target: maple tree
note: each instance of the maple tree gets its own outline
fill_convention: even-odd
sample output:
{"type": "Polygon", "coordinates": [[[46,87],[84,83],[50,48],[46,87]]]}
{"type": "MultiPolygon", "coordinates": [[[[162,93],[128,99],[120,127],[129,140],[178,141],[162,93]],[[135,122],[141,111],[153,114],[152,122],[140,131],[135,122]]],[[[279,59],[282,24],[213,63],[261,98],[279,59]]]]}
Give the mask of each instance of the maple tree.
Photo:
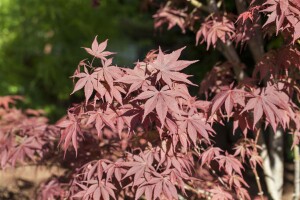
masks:
{"type": "MultiPolygon", "coordinates": [[[[266,187],[262,185],[260,171],[266,175],[269,169],[262,155],[265,143],[264,133],[276,134],[279,130],[292,133],[293,139],[293,147],[297,156],[300,136],[300,115],[299,106],[300,94],[299,83],[300,51],[297,42],[300,36],[300,2],[296,0],[236,1],[238,14],[230,13],[221,8],[223,1],[210,0],[205,3],[195,0],[174,0],[164,2],[154,16],[154,28],[161,28],[167,22],[168,30],[178,26],[183,34],[190,30],[194,32],[196,46],[206,42],[207,48],[216,48],[222,52],[228,61],[216,64],[200,84],[199,98],[190,94],[189,87],[198,86],[189,80],[190,75],[185,74],[183,70],[199,61],[180,60],[184,47],[172,52],[165,52],[160,48],[150,51],[143,61],[136,62],[133,68],[119,67],[112,63],[114,53],[106,50],[108,39],[99,43],[96,35],[90,48],[84,48],[93,59],[80,61],[72,77],[75,83],[72,94],[83,90],[85,100],[81,103],[73,104],[67,111],[67,115],[53,125],[49,125],[42,111],[30,110],[22,111],[10,105],[23,98],[17,96],[0,97],[0,168],[5,168],[32,162],[39,163],[58,145],[63,149],[65,158],[75,150],[73,167],[69,167],[63,181],[56,177],[42,184],[39,188],[37,198],[42,200],[55,199],[93,199],[97,200],[120,199],[236,199],[264,199],[267,195],[273,199],[281,198],[281,193],[272,190],[272,183],[265,181],[266,187]],[[235,48],[249,48],[256,62],[251,75],[247,74],[235,48]],[[262,36],[264,32],[268,35],[282,36],[285,43],[278,49],[265,52],[262,36]],[[218,135],[227,134],[219,130],[216,126],[229,127],[231,135],[237,138],[234,142],[226,147],[219,144],[218,135]],[[250,172],[253,183],[245,178],[250,172]]],[[[299,198],[299,191],[295,190],[295,197],[299,198]]]]}

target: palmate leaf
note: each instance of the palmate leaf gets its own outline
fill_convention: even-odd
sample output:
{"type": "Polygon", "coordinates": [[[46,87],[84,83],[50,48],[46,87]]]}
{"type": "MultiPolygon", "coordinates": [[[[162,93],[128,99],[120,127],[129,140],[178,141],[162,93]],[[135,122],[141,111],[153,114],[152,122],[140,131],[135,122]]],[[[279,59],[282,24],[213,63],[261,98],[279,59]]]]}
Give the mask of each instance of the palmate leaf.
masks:
{"type": "Polygon", "coordinates": [[[244,169],[240,161],[232,155],[225,152],[225,155],[220,155],[215,157],[214,160],[217,160],[220,166],[220,168],[223,168],[226,172],[228,175],[232,175],[234,171],[235,172],[241,176],[242,176],[241,168],[242,169],[244,169]]]}
{"type": "Polygon", "coordinates": [[[216,147],[211,147],[207,149],[203,152],[202,152],[200,156],[201,160],[201,165],[202,167],[205,163],[209,164],[216,156],[219,156],[222,151],[220,148],[216,147]]]}
{"type": "Polygon", "coordinates": [[[124,176],[127,171],[123,168],[124,161],[123,159],[119,159],[114,163],[109,163],[105,169],[106,175],[106,181],[112,181],[112,180],[114,176],[119,183],[121,186],[121,181],[123,176],[124,176]]]}
{"type": "Polygon", "coordinates": [[[108,59],[106,57],[111,55],[115,53],[107,51],[103,51],[106,49],[107,45],[107,40],[106,40],[103,42],[99,44],[97,40],[97,35],[94,39],[94,40],[92,44],[91,48],[84,48],[89,54],[93,56],[102,59],[100,60],[104,60],[108,59]]]}
{"type": "Polygon", "coordinates": [[[244,179],[244,178],[236,174],[234,174],[230,176],[226,176],[226,179],[228,179],[228,182],[231,189],[233,186],[239,188],[243,188],[243,186],[247,186],[245,187],[249,188],[249,186],[244,179]]]}
{"type": "Polygon", "coordinates": [[[260,6],[251,6],[250,8],[239,15],[236,21],[236,22],[241,21],[242,21],[242,25],[243,23],[244,25],[246,20],[251,20],[252,24],[254,21],[254,17],[255,13],[257,13],[260,8],[260,6]]]}
{"type": "Polygon", "coordinates": [[[185,19],[189,16],[182,10],[172,9],[172,7],[166,5],[166,6],[157,11],[157,12],[153,17],[155,21],[154,27],[157,28],[161,27],[163,24],[167,23],[168,25],[168,31],[176,25],[179,26],[183,34],[184,32],[185,34],[186,23],[185,19]]]}
{"type": "Polygon", "coordinates": [[[256,168],[257,164],[258,164],[262,167],[263,160],[261,156],[256,153],[252,153],[250,157],[250,163],[253,168],[256,168]]]}
{"type": "Polygon", "coordinates": [[[250,110],[253,110],[253,114],[254,118],[253,126],[255,126],[258,121],[262,118],[263,114],[264,114],[267,120],[267,124],[269,123],[272,127],[275,133],[277,128],[277,127],[280,123],[283,127],[286,127],[287,122],[289,121],[290,115],[291,109],[290,111],[289,97],[283,92],[278,91],[275,87],[276,86],[272,86],[268,85],[266,89],[262,90],[261,89],[257,89],[253,92],[253,96],[249,99],[243,111],[242,112],[250,110]]]}
{"type": "Polygon", "coordinates": [[[114,84],[114,80],[120,79],[124,74],[122,70],[116,66],[112,66],[112,59],[109,59],[102,61],[102,66],[95,69],[93,73],[90,73],[84,65],[84,72],[77,71],[71,78],[80,78],[76,83],[72,94],[81,89],[84,88],[84,91],[86,102],[87,103],[95,90],[101,98],[105,98],[106,102],[107,101],[111,103],[115,98],[122,105],[122,98],[121,93],[125,93],[125,90],[121,87],[114,84]]]}
{"type": "Polygon", "coordinates": [[[244,106],[245,104],[245,98],[246,92],[242,90],[234,89],[232,89],[232,85],[229,87],[223,87],[223,91],[216,95],[212,101],[211,112],[212,115],[224,105],[225,105],[225,110],[227,114],[228,117],[230,117],[235,104],[238,104],[244,106]]]}
{"type": "Polygon", "coordinates": [[[116,82],[120,82],[128,84],[130,84],[130,87],[126,95],[127,96],[133,92],[145,86],[149,86],[151,81],[146,79],[150,76],[144,71],[146,70],[142,68],[138,65],[133,69],[124,69],[126,73],[124,76],[114,81],[116,82]]]}
{"type": "Polygon", "coordinates": [[[102,61],[102,66],[104,67],[99,67],[94,70],[97,75],[100,87],[97,90],[101,96],[101,97],[106,96],[107,98],[107,94],[108,92],[111,97],[111,101],[110,99],[111,102],[113,98],[117,100],[121,105],[122,103],[122,98],[121,93],[125,93],[125,91],[122,87],[115,86],[114,82],[115,80],[119,80],[123,75],[124,74],[121,68],[112,65],[112,59],[109,59],[105,61],[102,61]],[[109,86],[104,86],[106,85],[101,83],[103,82],[105,83],[109,86]]]}
{"type": "Polygon", "coordinates": [[[168,181],[168,177],[164,177],[157,174],[160,177],[152,177],[150,181],[146,182],[140,186],[137,190],[135,198],[136,200],[139,199],[145,192],[145,197],[148,199],[159,199],[163,196],[168,199],[178,199],[178,195],[177,190],[173,183],[169,180],[168,181]]]}
{"type": "Polygon", "coordinates": [[[292,29],[292,38],[293,44],[300,36],[300,21],[299,17],[300,13],[300,7],[299,0],[267,0],[263,5],[267,6],[266,7],[265,9],[261,10],[261,12],[268,13],[268,18],[264,25],[265,26],[270,25],[268,24],[275,23],[276,25],[276,33],[278,34],[279,31],[282,31],[288,29],[292,29]]]}
{"type": "Polygon", "coordinates": [[[131,101],[142,100],[147,100],[145,103],[144,110],[143,121],[147,115],[155,109],[161,124],[165,124],[165,119],[167,115],[168,110],[172,111],[173,112],[178,112],[179,110],[178,104],[176,100],[176,98],[177,94],[166,85],[159,91],[154,87],[152,86],[148,87],[148,90],[143,92],[131,101]]]}
{"type": "Polygon", "coordinates": [[[111,109],[103,110],[100,108],[96,111],[92,111],[88,113],[89,115],[89,117],[86,123],[87,125],[91,124],[95,124],[95,127],[97,131],[99,138],[103,130],[102,129],[106,126],[107,126],[113,130],[115,130],[114,121],[114,113],[111,109]]]}
{"type": "Polygon", "coordinates": [[[196,44],[203,43],[204,41],[207,42],[207,51],[209,48],[211,44],[215,49],[218,40],[223,42],[224,43],[228,40],[233,38],[235,31],[234,23],[225,16],[217,16],[210,15],[210,16],[206,18],[204,23],[201,24],[201,26],[196,35],[196,44]],[[204,38],[203,39],[200,43],[200,38],[204,38]]]}
{"type": "Polygon", "coordinates": [[[61,186],[57,179],[54,179],[50,181],[46,183],[45,183],[41,186],[39,190],[40,190],[38,196],[37,195],[37,200],[53,200],[58,198],[64,195],[64,191],[61,186]]]}
{"type": "Polygon", "coordinates": [[[133,158],[135,160],[128,162],[124,163],[124,166],[130,167],[130,168],[124,176],[123,179],[124,179],[130,176],[133,176],[133,186],[138,185],[139,182],[144,178],[148,180],[150,179],[150,173],[151,171],[155,171],[155,169],[152,165],[154,159],[152,154],[145,154],[142,152],[141,151],[140,155],[134,155],[133,158]]]}
{"type": "Polygon", "coordinates": [[[63,144],[63,148],[65,152],[72,141],[72,144],[76,152],[76,156],[77,154],[78,145],[77,138],[78,137],[77,135],[78,133],[82,135],[80,127],[76,118],[73,114],[69,112],[68,114],[68,118],[63,120],[63,121],[58,122],[57,126],[64,129],[61,132],[61,134],[60,143],[64,142],[63,144]]]}
{"type": "Polygon", "coordinates": [[[177,171],[179,175],[183,177],[185,176],[189,176],[187,174],[191,175],[192,174],[193,164],[194,164],[192,158],[188,157],[190,156],[177,154],[173,156],[167,156],[166,162],[168,167],[166,169],[168,170],[174,168],[172,169],[176,169],[176,173],[177,171]]]}
{"type": "Polygon", "coordinates": [[[104,180],[99,181],[95,180],[89,180],[91,181],[87,181],[88,186],[85,186],[87,185],[77,183],[77,185],[83,189],[79,192],[75,193],[77,194],[72,195],[72,199],[95,200],[99,200],[103,199],[108,200],[112,199],[116,200],[116,197],[114,191],[116,188],[113,184],[109,183],[105,183],[104,180]]]}
{"type": "Polygon", "coordinates": [[[100,159],[102,160],[92,161],[83,166],[81,176],[82,174],[83,179],[74,180],[75,185],[79,188],[76,192],[72,194],[72,198],[75,199],[97,200],[104,199],[116,199],[115,190],[118,190],[113,183],[112,185],[112,173],[108,173],[114,168],[118,168],[111,161],[104,159],[100,159]]]}
{"type": "Polygon", "coordinates": [[[247,19],[248,19],[252,21],[253,23],[253,17],[254,19],[253,14],[253,12],[249,11],[244,11],[246,12],[241,13],[238,17],[237,21],[242,20],[242,21],[244,24],[247,19]]]}
{"type": "Polygon", "coordinates": [[[192,85],[195,85],[187,79],[189,76],[183,73],[177,72],[183,69],[196,62],[198,60],[192,61],[178,60],[180,55],[181,55],[182,50],[186,47],[179,49],[169,54],[164,54],[160,48],[159,47],[159,52],[156,60],[155,60],[151,63],[149,63],[149,65],[156,69],[158,72],[157,71],[156,81],[162,80],[170,87],[172,87],[174,81],[175,82],[180,82],[192,85]]]}
{"type": "Polygon", "coordinates": [[[22,162],[24,162],[26,158],[28,158],[35,162],[35,157],[34,157],[37,152],[42,150],[43,144],[45,142],[43,142],[36,137],[30,136],[32,137],[24,138],[23,137],[23,141],[18,145],[15,148],[12,152],[10,156],[10,161],[13,167],[15,165],[17,161],[22,162]]]}
{"type": "Polygon", "coordinates": [[[198,137],[199,138],[204,138],[208,143],[210,142],[209,137],[209,135],[213,135],[214,131],[208,123],[207,123],[205,118],[199,114],[198,113],[194,114],[191,109],[190,113],[186,113],[183,115],[179,115],[175,118],[177,118],[177,122],[176,122],[179,128],[179,134],[186,133],[189,137],[193,144],[196,145],[198,137]]]}
{"type": "Polygon", "coordinates": [[[84,73],[78,73],[73,76],[73,78],[79,78],[79,79],[76,83],[73,92],[70,94],[72,94],[81,89],[84,88],[84,92],[86,100],[86,104],[90,98],[92,94],[94,89],[98,90],[97,89],[97,84],[98,86],[97,79],[97,74],[95,73],[89,74],[89,73],[85,66],[84,69],[84,73]]]}

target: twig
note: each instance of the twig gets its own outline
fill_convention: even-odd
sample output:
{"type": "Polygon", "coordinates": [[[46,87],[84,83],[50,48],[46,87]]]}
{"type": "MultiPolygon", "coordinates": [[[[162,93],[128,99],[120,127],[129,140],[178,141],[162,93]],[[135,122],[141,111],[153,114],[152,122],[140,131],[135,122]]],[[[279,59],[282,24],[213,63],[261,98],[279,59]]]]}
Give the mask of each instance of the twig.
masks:
{"type": "Polygon", "coordinates": [[[190,191],[198,195],[204,195],[208,198],[211,198],[212,196],[213,195],[209,192],[199,188],[196,189],[187,184],[185,184],[184,187],[185,189],[190,191]]]}
{"type": "Polygon", "coordinates": [[[188,0],[186,1],[190,2],[193,6],[198,8],[203,7],[203,4],[200,2],[196,0],[188,0]]]}
{"type": "Polygon", "coordinates": [[[206,163],[205,162],[205,166],[209,168],[209,169],[213,174],[216,178],[217,176],[218,181],[228,190],[230,190],[229,186],[226,184],[225,183],[221,177],[219,176],[218,175],[214,169],[212,169],[212,167],[206,163]]]}
{"type": "MultiPolygon", "coordinates": [[[[263,192],[260,180],[260,178],[255,167],[252,167],[252,170],[255,176],[256,183],[258,188],[258,195],[260,196],[261,200],[264,200],[264,195],[263,197],[264,192],[263,192]]],[[[254,147],[254,151],[258,152],[257,151],[257,144],[261,134],[260,135],[261,129],[261,124],[259,124],[259,127],[256,132],[255,143],[254,147]]]]}
{"type": "Polygon", "coordinates": [[[236,51],[231,42],[228,41],[226,44],[222,42],[218,41],[217,44],[217,48],[225,57],[228,61],[232,64],[234,72],[235,75],[237,80],[239,81],[243,80],[246,76],[246,75],[243,69],[244,64],[241,62],[239,57],[236,51]]]}
{"type": "Polygon", "coordinates": [[[186,1],[191,2],[189,3],[195,7],[195,8],[200,9],[206,12],[210,12],[209,8],[208,7],[197,0],[188,0],[186,1]]]}
{"type": "Polygon", "coordinates": [[[260,178],[257,172],[256,168],[253,167],[252,170],[255,176],[255,178],[258,188],[259,193],[257,194],[260,196],[261,200],[264,200],[264,195],[263,197],[264,192],[263,192],[260,180],[260,178]]]}

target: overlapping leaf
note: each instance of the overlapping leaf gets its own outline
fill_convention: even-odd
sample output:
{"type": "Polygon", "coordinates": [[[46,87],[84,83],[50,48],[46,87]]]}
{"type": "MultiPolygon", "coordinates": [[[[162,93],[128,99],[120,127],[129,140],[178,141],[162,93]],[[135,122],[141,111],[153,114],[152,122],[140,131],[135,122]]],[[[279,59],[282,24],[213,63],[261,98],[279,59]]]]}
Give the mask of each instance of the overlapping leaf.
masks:
{"type": "Polygon", "coordinates": [[[63,142],[63,149],[66,151],[71,142],[73,146],[75,149],[77,155],[78,144],[77,140],[78,134],[81,134],[80,125],[79,127],[78,121],[74,115],[70,113],[68,113],[68,119],[65,119],[57,124],[58,127],[63,128],[65,129],[61,131],[61,136],[60,143],[63,142]]]}
{"type": "Polygon", "coordinates": [[[173,112],[177,112],[179,111],[178,102],[177,104],[176,98],[177,94],[167,86],[164,86],[161,90],[157,90],[154,86],[149,86],[147,91],[145,91],[138,95],[134,100],[147,100],[145,103],[144,110],[143,121],[147,115],[155,109],[161,123],[164,124],[167,114],[168,110],[169,110],[173,112]]]}

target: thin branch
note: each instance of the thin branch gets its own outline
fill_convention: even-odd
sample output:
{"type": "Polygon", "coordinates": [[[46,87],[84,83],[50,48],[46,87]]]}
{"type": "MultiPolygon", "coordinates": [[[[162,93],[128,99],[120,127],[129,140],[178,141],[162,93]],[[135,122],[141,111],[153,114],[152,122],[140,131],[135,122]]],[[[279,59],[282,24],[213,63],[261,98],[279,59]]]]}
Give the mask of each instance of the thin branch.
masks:
{"type": "MultiPolygon", "coordinates": [[[[256,182],[258,189],[258,195],[260,196],[261,200],[264,200],[264,195],[263,197],[264,191],[263,193],[262,186],[260,180],[260,178],[255,167],[252,167],[252,170],[254,174],[256,182]]],[[[257,145],[259,138],[260,140],[262,135],[261,132],[261,124],[259,124],[259,127],[256,132],[255,143],[254,147],[254,151],[258,152],[257,151],[257,145]]]]}
{"type": "Polygon", "coordinates": [[[246,76],[246,75],[243,69],[244,64],[241,62],[239,57],[236,51],[231,42],[227,42],[226,44],[222,42],[218,41],[217,44],[217,48],[225,57],[228,61],[232,64],[234,72],[235,75],[237,80],[239,81],[243,80],[246,76]]]}
{"type": "Polygon", "coordinates": [[[229,186],[226,184],[225,183],[221,177],[219,176],[218,175],[214,169],[212,169],[212,167],[206,163],[205,162],[205,166],[209,168],[209,169],[213,174],[216,178],[217,176],[218,181],[228,190],[230,190],[229,186]]]}
{"type": "Polygon", "coordinates": [[[212,193],[209,192],[199,188],[195,189],[197,188],[194,188],[187,184],[184,185],[184,189],[185,189],[194,193],[198,195],[198,196],[201,195],[205,195],[206,198],[210,198],[212,197],[212,193]]]}
{"type": "Polygon", "coordinates": [[[258,195],[260,196],[261,200],[264,200],[264,195],[263,197],[264,192],[263,192],[260,180],[260,178],[257,172],[256,168],[253,167],[252,170],[255,176],[256,183],[258,187],[258,192],[259,190],[258,195]]]}
{"type": "Polygon", "coordinates": [[[197,0],[188,0],[186,1],[190,2],[191,5],[198,9],[202,10],[206,12],[210,12],[210,11],[208,7],[197,0]]]}

